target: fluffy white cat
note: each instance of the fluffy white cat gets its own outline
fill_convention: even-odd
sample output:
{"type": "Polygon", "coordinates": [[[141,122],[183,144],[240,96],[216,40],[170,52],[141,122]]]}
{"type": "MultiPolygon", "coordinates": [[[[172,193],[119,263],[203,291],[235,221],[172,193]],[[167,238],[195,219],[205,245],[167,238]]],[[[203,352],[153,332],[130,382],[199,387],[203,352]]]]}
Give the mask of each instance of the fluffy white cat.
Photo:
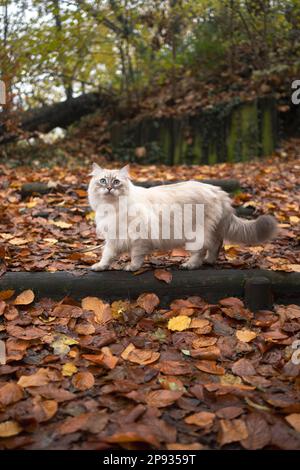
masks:
{"type": "Polygon", "coordinates": [[[128,166],[118,170],[103,169],[94,163],[88,190],[89,204],[95,212],[96,231],[98,236],[106,239],[101,260],[90,268],[95,271],[100,271],[109,269],[111,263],[123,252],[129,252],[131,259],[130,263],[125,269],[129,271],[138,270],[143,264],[145,255],[156,249],[168,250],[176,247],[183,246],[191,251],[191,257],[180,267],[188,269],[196,269],[204,263],[214,264],[224,239],[234,243],[253,244],[260,244],[272,238],[276,234],[277,223],[273,217],[264,215],[252,221],[239,218],[234,213],[229,196],[218,187],[200,182],[191,181],[148,188],[136,187],[130,180],[128,166]],[[171,207],[175,209],[176,215],[172,211],[169,217],[162,217],[163,208],[171,207]],[[197,241],[201,240],[201,244],[191,243],[196,234],[200,233],[204,234],[197,241]],[[199,206],[205,209],[202,217],[197,217],[198,212],[195,208],[199,206]],[[176,217],[180,213],[186,217],[176,217]],[[187,207],[193,208],[189,211],[185,211],[187,207]]]}

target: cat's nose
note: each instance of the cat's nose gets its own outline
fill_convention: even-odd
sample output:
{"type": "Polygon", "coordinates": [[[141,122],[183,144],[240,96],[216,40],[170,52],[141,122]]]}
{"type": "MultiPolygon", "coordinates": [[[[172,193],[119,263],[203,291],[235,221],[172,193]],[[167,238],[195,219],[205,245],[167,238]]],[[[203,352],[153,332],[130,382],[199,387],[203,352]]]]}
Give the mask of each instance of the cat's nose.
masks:
{"type": "Polygon", "coordinates": [[[109,192],[113,189],[112,188],[111,186],[108,186],[107,189],[109,192]]]}

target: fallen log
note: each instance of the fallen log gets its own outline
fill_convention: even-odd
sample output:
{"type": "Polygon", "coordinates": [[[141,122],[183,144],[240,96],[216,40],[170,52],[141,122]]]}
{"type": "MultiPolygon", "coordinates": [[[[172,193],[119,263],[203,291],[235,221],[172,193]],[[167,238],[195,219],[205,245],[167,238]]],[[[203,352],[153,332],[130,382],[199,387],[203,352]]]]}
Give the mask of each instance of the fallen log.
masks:
{"type": "MultiPolygon", "coordinates": [[[[28,183],[24,183],[21,188],[21,194],[23,198],[25,198],[34,194],[46,194],[52,191],[59,191],[68,189],[70,188],[63,188],[63,186],[59,185],[56,187],[50,186],[46,183],[36,182],[30,182],[28,183]]],[[[241,189],[239,181],[234,179],[226,179],[222,180],[211,179],[207,179],[198,181],[220,187],[225,191],[230,193],[241,189]]],[[[153,181],[139,182],[133,181],[134,185],[141,186],[147,188],[154,187],[160,185],[165,185],[178,183],[183,181],[175,180],[177,181],[169,181],[165,182],[161,181],[153,181]]]]}
{"type": "Polygon", "coordinates": [[[134,299],[144,292],[155,292],[161,300],[161,305],[166,305],[174,299],[197,295],[210,302],[216,302],[223,298],[232,296],[244,299],[246,294],[247,304],[256,291],[255,284],[258,285],[260,300],[254,305],[253,310],[258,310],[270,305],[270,294],[275,303],[292,304],[300,304],[300,273],[287,273],[256,269],[245,270],[231,269],[215,269],[206,267],[200,270],[190,271],[172,270],[172,282],[168,284],[156,279],[152,271],[148,271],[138,275],[124,271],[88,272],[81,271],[75,273],[67,272],[50,273],[46,272],[7,272],[0,279],[0,290],[14,289],[17,294],[26,289],[33,289],[37,298],[46,297],[58,299],[68,296],[79,299],[89,296],[97,296],[105,300],[112,301],[118,299],[134,299]],[[268,284],[265,297],[261,288],[261,278],[268,284]],[[249,281],[252,281],[252,289],[249,290],[249,281]]]}
{"type": "MultiPolygon", "coordinates": [[[[23,131],[32,132],[37,131],[46,133],[57,127],[67,128],[71,124],[79,120],[84,116],[92,113],[99,109],[104,109],[108,106],[113,104],[114,102],[113,98],[107,94],[93,93],[83,94],[83,95],[50,105],[45,105],[39,108],[23,112],[20,117],[20,127],[23,131]]],[[[8,133],[3,123],[0,127],[0,143],[6,143],[14,140],[18,137],[17,134],[8,133]]]]}

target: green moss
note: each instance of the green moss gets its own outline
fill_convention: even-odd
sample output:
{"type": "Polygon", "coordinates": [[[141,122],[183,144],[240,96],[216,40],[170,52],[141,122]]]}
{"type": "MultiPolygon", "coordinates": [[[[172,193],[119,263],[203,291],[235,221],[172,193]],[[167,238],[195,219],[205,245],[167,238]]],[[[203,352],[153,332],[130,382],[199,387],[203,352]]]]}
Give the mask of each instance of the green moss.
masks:
{"type": "Polygon", "coordinates": [[[228,128],[227,126],[227,136],[226,140],[227,154],[227,162],[234,162],[239,155],[240,139],[240,112],[239,108],[232,110],[228,128]]]}
{"type": "Polygon", "coordinates": [[[258,155],[258,143],[259,139],[258,126],[258,117],[257,104],[255,100],[253,103],[246,104],[241,107],[241,152],[239,160],[246,161],[253,157],[258,155]]]}
{"type": "Polygon", "coordinates": [[[272,113],[271,109],[264,109],[262,115],[262,128],[261,130],[262,134],[261,138],[262,142],[261,141],[262,149],[262,155],[267,156],[265,155],[270,155],[274,150],[274,145],[275,147],[273,132],[272,113]]]}
{"type": "Polygon", "coordinates": [[[202,159],[202,139],[200,133],[201,132],[197,133],[194,139],[194,144],[192,149],[193,159],[193,163],[196,164],[200,164],[202,159]]]}

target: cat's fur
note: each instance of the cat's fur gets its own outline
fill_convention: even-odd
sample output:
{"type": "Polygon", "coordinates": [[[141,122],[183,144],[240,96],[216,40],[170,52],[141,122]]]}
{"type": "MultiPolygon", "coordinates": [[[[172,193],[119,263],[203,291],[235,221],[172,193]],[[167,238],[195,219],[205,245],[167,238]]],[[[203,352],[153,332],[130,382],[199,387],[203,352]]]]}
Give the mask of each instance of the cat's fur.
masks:
{"type": "MultiPolygon", "coordinates": [[[[272,238],[276,232],[277,223],[272,216],[263,215],[252,221],[239,218],[234,213],[229,196],[218,187],[194,181],[190,181],[169,185],[146,188],[135,186],[130,180],[127,167],[120,170],[111,170],[103,169],[94,163],[91,179],[88,190],[89,203],[95,214],[96,229],[98,237],[103,237],[103,229],[112,223],[111,215],[107,214],[104,218],[101,212],[101,205],[110,203],[115,207],[120,220],[128,215],[118,209],[119,196],[126,196],[128,201],[128,208],[138,202],[140,206],[138,217],[142,220],[155,211],[153,204],[164,204],[168,205],[176,203],[181,207],[185,204],[204,204],[204,246],[199,250],[191,251],[191,256],[181,267],[188,269],[196,269],[204,262],[211,264],[215,263],[220,249],[224,240],[235,243],[252,244],[260,244],[272,238]],[[118,184],[114,187],[114,180],[119,180],[118,184]],[[107,183],[103,185],[103,177],[107,183]]],[[[106,239],[101,261],[92,266],[92,270],[99,271],[109,269],[111,263],[121,252],[130,252],[131,262],[125,269],[131,271],[138,270],[143,264],[145,255],[156,249],[168,250],[180,246],[186,246],[187,240],[183,235],[181,239],[170,238],[166,239],[137,239],[126,232],[126,239],[106,239]]],[[[172,218],[169,223],[172,225],[172,218]]]]}

